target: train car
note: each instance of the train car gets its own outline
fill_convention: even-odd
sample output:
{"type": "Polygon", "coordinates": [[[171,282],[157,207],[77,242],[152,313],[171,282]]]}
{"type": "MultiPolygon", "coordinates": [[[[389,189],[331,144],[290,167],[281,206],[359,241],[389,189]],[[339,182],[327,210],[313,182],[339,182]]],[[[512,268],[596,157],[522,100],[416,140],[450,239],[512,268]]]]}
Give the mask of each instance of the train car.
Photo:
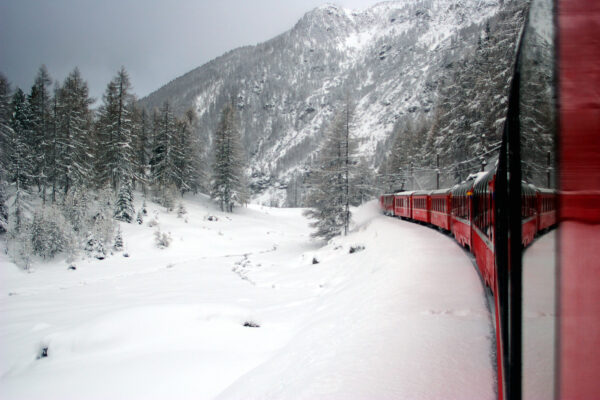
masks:
{"type": "Polygon", "coordinates": [[[537,203],[537,192],[536,188],[529,184],[522,183],[521,188],[521,208],[522,230],[521,239],[523,247],[527,247],[534,239],[537,233],[538,222],[537,203]]]}
{"type": "Polygon", "coordinates": [[[412,196],[412,220],[423,222],[429,224],[431,220],[430,217],[431,204],[430,203],[431,199],[430,197],[431,191],[415,191],[412,196]]]}
{"type": "Polygon", "coordinates": [[[472,251],[474,255],[483,280],[488,287],[495,291],[495,249],[494,244],[495,208],[495,170],[492,170],[475,181],[472,192],[472,213],[471,217],[472,229],[472,251]]]}
{"type": "Polygon", "coordinates": [[[412,209],[412,196],[415,191],[407,191],[403,192],[395,193],[394,200],[394,215],[398,216],[405,219],[409,219],[413,218],[412,209]]]}
{"type": "Polygon", "coordinates": [[[394,215],[394,195],[392,194],[384,194],[380,196],[380,206],[383,211],[384,214],[389,215],[394,215]]]}
{"type": "Polygon", "coordinates": [[[451,194],[450,189],[440,189],[431,192],[431,202],[430,219],[432,224],[446,231],[450,231],[451,227],[451,194]]]}
{"type": "Polygon", "coordinates": [[[471,248],[471,224],[472,204],[471,200],[473,185],[471,181],[456,186],[451,189],[451,231],[457,242],[464,247],[471,248]]]}
{"type": "Polygon", "coordinates": [[[540,232],[556,225],[557,223],[557,195],[556,190],[539,188],[537,191],[536,202],[537,202],[536,206],[538,215],[538,222],[537,231],[540,232]]]}
{"type": "Polygon", "coordinates": [[[600,391],[600,347],[598,343],[600,338],[600,138],[598,134],[600,130],[600,82],[598,71],[600,64],[600,2],[585,0],[558,0],[558,68],[560,125],[559,140],[559,183],[560,191],[559,212],[560,225],[558,229],[560,285],[557,297],[557,309],[560,317],[558,326],[557,377],[557,399],[587,399],[598,398],[600,391]]]}

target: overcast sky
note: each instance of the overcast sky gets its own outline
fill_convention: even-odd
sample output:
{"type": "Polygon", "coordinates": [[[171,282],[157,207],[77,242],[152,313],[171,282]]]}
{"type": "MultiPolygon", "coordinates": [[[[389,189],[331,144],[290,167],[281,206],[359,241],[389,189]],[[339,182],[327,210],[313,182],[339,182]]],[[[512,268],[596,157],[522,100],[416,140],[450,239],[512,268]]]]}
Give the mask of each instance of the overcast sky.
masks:
{"type": "Polygon", "coordinates": [[[263,42],[291,28],[303,14],[321,4],[332,3],[351,9],[366,9],[379,0],[339,0],[335,2],[320,0],[65,0],[0,0],[0,70],[12,84],[28,92],[40,65],[45,63],[53,79],[62,81],[76,65],[88,83],[92,97],[100,99],[108,82],[122,65],[128,70],[136,95],[142,97],[177,77],[236,47],[263,42]]]}

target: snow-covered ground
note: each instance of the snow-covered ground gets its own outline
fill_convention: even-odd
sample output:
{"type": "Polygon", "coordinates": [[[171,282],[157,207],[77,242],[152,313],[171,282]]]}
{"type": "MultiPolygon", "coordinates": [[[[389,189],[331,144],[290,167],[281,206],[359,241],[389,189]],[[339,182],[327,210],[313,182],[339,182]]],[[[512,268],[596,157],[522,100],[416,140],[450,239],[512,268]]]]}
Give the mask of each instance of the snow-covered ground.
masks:
{"type": "Polygon", "coordinates": [[[554,230],[536,239],[531,246],[526,249],[523,259],[523,399],[554,399],[555,350],[556,346],[555,326],[556,322],[556,258],[557,252],[556,245],[557,231],[554,230]]]}
{"type": "Polygon", "coordinates": [[[252,206],[229,215],[218,212],[205,198],[187,198],[187,223],[150,202],[149,214],[157,213],[161,231],[171,232],[172,244],[162,251],[154,246],[154,229],[145,225],[122,225],[127,257],[119,253],[103,261],[88,259],[78,261],[73,271],[62,260],[36,264],[32,273],[21,271],[2,254],[0,260],[0,399],[180,399],[185,398],[202,399],[364,399],[385,398],[436,399],[442,398],[495,399],[492,325],[481,282],[467,254],[448,237],[429,228],[380,215],[375,201],[355,210],[353,232],[326,245],[309,240],[309,228],[299,209],[276,209],[252,206]],[[207,215],[216,215],[219,221],[209,221],[207,215]],[[350,247],[365,246],[351,254],[350,247]],[[47,357],[38,358],[46,347],[47,357]]]}

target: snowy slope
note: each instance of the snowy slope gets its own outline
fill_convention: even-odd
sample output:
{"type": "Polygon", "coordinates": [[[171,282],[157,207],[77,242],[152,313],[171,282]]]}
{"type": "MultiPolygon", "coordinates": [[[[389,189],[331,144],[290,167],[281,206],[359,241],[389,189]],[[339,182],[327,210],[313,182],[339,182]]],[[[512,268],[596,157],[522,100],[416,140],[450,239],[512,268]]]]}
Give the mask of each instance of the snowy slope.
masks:
{"type": "Polygon", "coordinates": [[[163,251],[153,246],[153,227],[122,224],[128,259],[117,254],[105,260],[79,260],[76,271],[68,270],[63,260],[36,264],[33,273],[22,272],[0,255],[0,397],[4,399],[235,398],[408,398],[417,399],[464,398],[481,399],[494,398],[493,337],[491,322],[479,277],[466,254],[448,237],[428,228],[380,215],[374,201],[356,211],[352,235],[325,244],[309,241],[307,223],[299,209],[275,209],[252,206],[230,215],[222,214],[203,198],[187,198],[187,223],[151,203],[149,213],[156,213],[162,232],[171,232],[173,243],[163,251]],[[349,254],[349,247],[361,245],[364,250],[349,254]],[[46,347],[47,357],[36,359],[46,347]],[[207,215],[217,216],[219,221],[209,221],[207,215]]]}

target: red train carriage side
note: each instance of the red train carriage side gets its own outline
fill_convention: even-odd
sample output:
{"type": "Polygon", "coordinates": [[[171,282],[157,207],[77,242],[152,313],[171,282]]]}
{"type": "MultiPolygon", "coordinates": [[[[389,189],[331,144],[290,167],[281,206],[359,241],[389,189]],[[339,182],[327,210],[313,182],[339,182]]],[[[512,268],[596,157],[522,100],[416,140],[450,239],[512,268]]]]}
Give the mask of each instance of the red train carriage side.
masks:
{"type": "Polygon", "coordinates": [[[451,194],[450,189],[439,189],[431,192],[431,207],[430,214],[431,224],[450,232],[451,227],[451,194]]]}
{"type": "Polygon", "coordinates": [[[472,203],[472,250],[482,277],[487,286],[495,291],[495,262],[494,231],[495,217],[494,213],[495,207],[495,171],[490,171],[482,178],[477,180],[473,188],[472,203]]]}
{"type": "Polygon", "coordinates": [[[412,219],[426,223],[430,223],[430,195],[431,191],[416,191],[412,196],[412,219]]]}
{"type": "Polygon", "coordinates": [[[537,206],[537,194],[536,190],[533,186],[523,183],[521,184],[521,207],[522,229],[522,243],[523,247],[527,247],[534,239],[537,232],[538,223],[537,206]]]}
{"type": "Polygon", "coordinates": [[[550,189],[538,189],[537,194],[537,198],[538,226],[537,228],[538,232],[556,225],[557,221],[557,195],[556,190],[550,189]]]}
{"type": "Polygon", "coordinates": [[[384,213],[384,214],[389,215],[394,215],[394,195],[392,194],[384,194],[380,196],[380,206],[384,213]]]}
{"type": "Polygon", "coordinates": [[[468,182],[455,186],[451,191],[451,204],[452,208],[451,215],[451,231],[457,242],[463,246],[471,248],[471,214],[472,207],[471,202],[472,188],[473,182],[468,182]]]}
{"type": "Polygon", "coordinates": [[[412,196],[415,191],[407,191],[405,192],[400,192],[395,194],[394,199],[394,214],[402,218],[412,219],[412,196]]]}

